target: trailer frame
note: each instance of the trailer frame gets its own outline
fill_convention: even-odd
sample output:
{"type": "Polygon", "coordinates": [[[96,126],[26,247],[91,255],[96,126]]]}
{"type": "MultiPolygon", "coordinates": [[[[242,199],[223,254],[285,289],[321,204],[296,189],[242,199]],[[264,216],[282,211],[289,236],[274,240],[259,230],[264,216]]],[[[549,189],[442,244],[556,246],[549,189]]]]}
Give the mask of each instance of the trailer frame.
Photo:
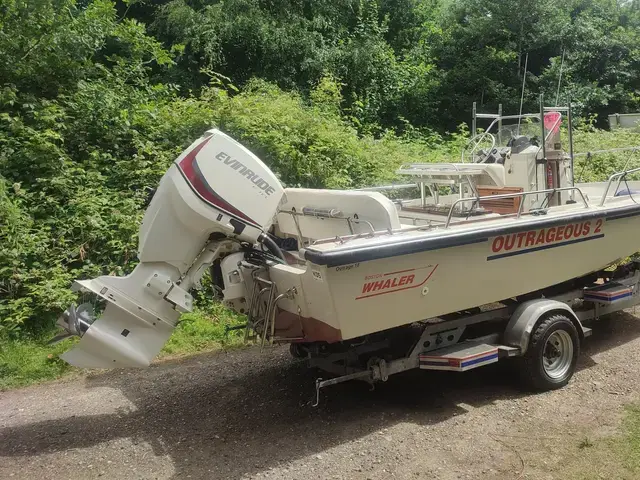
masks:
{"type": "MultiPolygon", "coordinates": [[[[419,338],[404,357],[388,360],[371,356],[365,369],[347,365],[347,358],[377,352],[390,343],[386,340],[369,343],[364,342],[345,351],[327,355],[319,355],[307,351],[308,365],[336,375],[328,379],[318,378],[315,383],[316,395],[314,406],[319,405],[321,389],[352,380],[361,380],[373,385],[378,382],[386,382],[391,375],[414,369],[453,371],[465,371],[481,367],[506,358],[523,357],[528,354],[532,333],[543,321],[555,315],[569,320],[577,332],[579,342],[592,335],[592,329],[586,325],[605,316],[640,304],[640,261],[634,260],[611,271],[604,270],[598,273],[598,282],[589,281],[593,276],[585,277],[585,285],[548,296],[541,292],[539,298],[530,298],[523,301],[513,300],[500,307],[467,314],[463,313],[452,319],[442,318],[427,319],[419,338]],[[494,322],[495,326],[491,334],[460,340],[469,326],[494,322]]],[[[575,369],[573,365],[560,386],[566,384],[572,376],[575,369]]],[[[572,346],[579,352],[580,344],[572,346]]],[[[542,390],[558,387],[554,385],[542,390]]]]}

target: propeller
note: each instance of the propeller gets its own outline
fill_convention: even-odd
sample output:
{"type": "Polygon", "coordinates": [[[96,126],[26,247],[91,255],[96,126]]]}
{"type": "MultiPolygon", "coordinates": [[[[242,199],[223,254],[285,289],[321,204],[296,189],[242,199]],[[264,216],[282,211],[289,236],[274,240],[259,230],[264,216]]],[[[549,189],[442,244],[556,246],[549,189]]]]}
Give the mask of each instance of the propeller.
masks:
{"type": "Polygon", "coordinates": [[[81,337],[89,328],[96,318],[93,307],[90,303],[86,302],[77,307],[72,303],[67,310],[59,317],[57,323],[64,331],[57,335],[47,342],[48,345],[52,345],[72,336],[77,336],[81,337]]]}

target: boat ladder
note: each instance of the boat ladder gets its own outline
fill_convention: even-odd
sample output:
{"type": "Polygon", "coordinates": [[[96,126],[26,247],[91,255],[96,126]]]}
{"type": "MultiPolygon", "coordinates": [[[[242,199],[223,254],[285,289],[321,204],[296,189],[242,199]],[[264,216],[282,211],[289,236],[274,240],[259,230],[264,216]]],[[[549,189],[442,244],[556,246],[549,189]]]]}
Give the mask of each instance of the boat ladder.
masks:
{"type": "Polygon", "coordinates": [[[252,340],[256,340],[260,342],[261,350],[267,342],[271,344],[278,340],[275,335],[275,320],[277,308],[277,304],[281,299],[286,298],[292,299],[297,292],[294,286],[285,292],[277,295],[277,289],[275,283],[256,275],[259,271],[257,270],[252,273],[253,281],[253,289],[247,314],[247,321],[245,329],[245,341],[252,340]]]}

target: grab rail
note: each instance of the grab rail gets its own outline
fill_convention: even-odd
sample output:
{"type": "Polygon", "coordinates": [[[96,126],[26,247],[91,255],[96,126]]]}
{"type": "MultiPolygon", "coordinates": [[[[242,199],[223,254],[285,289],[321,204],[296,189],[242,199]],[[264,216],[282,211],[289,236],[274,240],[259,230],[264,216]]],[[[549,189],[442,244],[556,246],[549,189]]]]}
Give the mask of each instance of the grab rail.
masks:
{"type": "Polygon", "coordinates": [[[371,231],[366,234],[373,236],[376,232],[375,228],[370,221],[358,218],[357,215],[352,217],[338,216],[329,215],[327,216],[310,214],[303,211],[302,213],[294,210],[282,210],[278,209],[277,214],[282,213],[291,215],[292,217],[297,231],[299,244],[303,246],[303,239],[304,237],[297,218],[298,216],[340,220],[345,221],[352,235],[356,234],[352,225],[364,224],[368,226],[371,231]]]}
{"type": "Polygon", "coordinates": [[[411,169],[416,168],[425,167],[433,171],[439,171],[438,173],[446,174],[450,173],[443,167],[447,167],[454,171],[463,175],[468,175],[469,172],[460,171],[460,167],[466,168],[475,166],[478,164],[471,163],[467,163],[464,165],[457,164],[452,162],[446,162],[442,163],[416,163],[402,164],[395,172],[402,175],[411,175],[414,173],[420,173],[419,171],[411,169]]]}
{"type": "Polygon", "coordinates": [[[372,192],[376,192],[392,190],[397,190],[411,188],[417,188],[417,183],[411,183],[409,184],[399,184],[383,185],[371,187],[367,187],[355,189],[352,191],[372,192]]]}
{"type": "Polygon", "coordinates": [[[618,186],[616,189],[616,191],[623,179],[626,175],[640,171],[640,167],[634,169],[617,172],[610,176],[608,180],[607,187],[604,193],[600,202],[599,206],[603,206],[605,202],[612,183],[615,179],[619,179],[618,186]]]}
{"type": "MultiPolygon", "coordinates": [[[[446,229],[450,226],[453,213],[457,204],[471,201],[478,202],[486,200],[497,199],[521,197],[525,198],[529,195],[544,194],[552,194],[565,191],[577,191],[585,208],[590,208],[585,196],[579,187],[562,187],[562,188],[539,190],[527,192],[520,192],[509,194],[505,194],[485,196],[468,197],[456,200],[449,209],[445,224],[432,225],[417,225],[407,228],[381,230],[366,234],[356,234],[348,236],[337,237],[341,243],[345,243],[346,240],[362,238],[364,235],[369,237],[386,234],[392,235],[398,233],[404,233],[414,231],[442,228],[446,229]]],[[[336,241],[336,237],[317,239],[311,245],[316,245],[336,241]]],[[[522,217],[522,212],[524,205],[524,201],[521,201],[516,219],[522,217]]],[[[495,217],[490,217],[485,219],[486,221],[495,220],[495,217]]]]}
{"type": "Polygon", "coordinates": [[[586,209],[590,207],[584,195],[579,187],[563,187],[553,189],[539,190],[527,192],[518,192],[514,193],[493,195],[480,197],[470,197],[458,199],[451,205],[444,228],[448,228],[456,206],[460,203],[465,203],[470,201],[477,202],[489,200],[522,197],[522,201],[520,203],[516,218],[520,218],[522,211],[525,199],[528,195],[541,194],[547,194],[547,197],[556,193],[564,191],[577,191],[580,195],[581,199],[586,209]]]}
{"type": "Polygon", "coordinates": [[[399,215],[399,218],[402,219],[411,220],[414,226],[417,226],[417,222],[421,221],[423,222],[427,222],[428,225],[423,225],[420,227],[428,226],[432,226],[432,224],[436,222],[430,219],[418,218],[410,216],[403,215],[399,215]]]}

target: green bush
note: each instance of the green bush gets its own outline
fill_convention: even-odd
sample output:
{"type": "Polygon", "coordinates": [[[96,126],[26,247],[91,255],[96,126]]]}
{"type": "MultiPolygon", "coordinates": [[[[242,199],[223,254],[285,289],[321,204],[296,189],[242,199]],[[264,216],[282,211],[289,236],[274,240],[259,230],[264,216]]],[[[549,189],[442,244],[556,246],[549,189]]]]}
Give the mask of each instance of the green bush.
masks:
{"type": "Polygon", "coordinates": [[[241,94],[229,98],[215,111],[215,121],[221,128],[246,145],[269,165],[286,186],[341,188],[359,187],[393,179],[395,169],[401,164],[419,160],[439,137],[434,136],[429,143],[413,145],[388,133],[377,139],[367,135],[359,136],[356,130],[343,120],[338,113],[340,98],[332,80],[324,79],[311,95],[315,102],[308,106],[300,96],[294,93],[285,93],[276,86],[258,80],[250,82],[241,94]],[[328,91],[333,92],[327,97],[322,95],[328,91]]]}

